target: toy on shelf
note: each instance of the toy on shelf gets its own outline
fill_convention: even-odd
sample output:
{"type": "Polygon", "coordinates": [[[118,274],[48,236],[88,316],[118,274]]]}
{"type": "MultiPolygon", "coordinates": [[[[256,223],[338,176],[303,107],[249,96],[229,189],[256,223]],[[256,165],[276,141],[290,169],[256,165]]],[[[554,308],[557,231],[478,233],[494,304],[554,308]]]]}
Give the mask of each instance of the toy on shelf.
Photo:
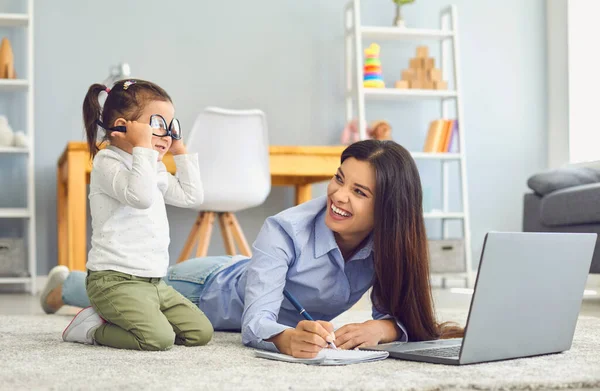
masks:
{"type": "MultiPolygon", "coordinates": [[[[391,131],[392,129],[390,125],[387,121],[379,120],[374,122],[369,126],[367,126],[366,133],[368,139],[387,140],[392,140],[391,131]]],[[[360,137],[359,136],[358,121],[354,119],[347,124],[342,133],[341,140],[341,144],[346,145],[359,141],[360,137]]]]}
{"type": "Polygon", "coordinates": [[[440,69],[436,68],[434,58],[429,57],[427,46],[418,46],[416,52],[416,57],[411,59],[409,63],[409,68],[402,71],[401,80],[396,81],[395,87],[401,89],[426,89],[443,90],[447,89],[447,82],[442,80],[442,73],[440,69]]]}
{"type": "Polygon", "coordinates": [[[0,147],[28,147],[28,141],[27,137],[24,132],[20,131],[14,132],[13,131],[5,115],[0,115],[0,147]]]}
{"type": "Polygon", "coordinates": [[[366,88],[385,88],[385,84],[383,80],[382,75],[381,63],[379,57],[380,50],[380,46],[376,43],[372,43],[369,47],[364,50],[365,54],[365,58],[363,78],[364,78],[363,85],[366,88]]]}
{"type": "Polygon", "coordinates": [[[0,78],[7,79],[16,79],[16,74],[14,68],[14,57],[12,49],[10,42],[7,38],[3,38],[0,47],[0,78]]]}

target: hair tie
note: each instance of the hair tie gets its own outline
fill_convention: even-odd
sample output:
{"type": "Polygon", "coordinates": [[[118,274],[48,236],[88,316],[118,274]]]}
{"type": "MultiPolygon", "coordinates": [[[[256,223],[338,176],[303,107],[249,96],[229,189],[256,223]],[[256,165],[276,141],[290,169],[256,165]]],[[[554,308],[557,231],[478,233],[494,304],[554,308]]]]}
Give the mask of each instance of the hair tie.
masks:
{"type": "Polygon", "coordinates": [[[110,93],[110,90],[112,90],[108,87],[105,88],[106,93],[110,93]]]}
{"type": "Polygon", "coordinates": [[[133,85],[134,83],[135,85],[135,81],[133,80],[128,80],[123,83],[123,90],[127,90],[129,86],[133,85]]]}

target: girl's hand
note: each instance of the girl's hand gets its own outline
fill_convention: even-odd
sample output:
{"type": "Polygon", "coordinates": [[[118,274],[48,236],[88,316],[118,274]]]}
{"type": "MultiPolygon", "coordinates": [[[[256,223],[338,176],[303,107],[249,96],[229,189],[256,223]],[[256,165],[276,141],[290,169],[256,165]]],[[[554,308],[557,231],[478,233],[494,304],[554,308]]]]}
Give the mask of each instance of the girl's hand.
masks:
{"type": "Polygon", "coordinates": [[[342,327],[335,332],[337,347],[341,349],[352,349],[360,347],[375,346],[381,342],[389,342],[397,340],[400,331],[394,320],[389,320],[370,320],[363,323],[359,323],[349,324],[342,327]]]}
{"type": "Polygon", "coordinates": [[[304,320],[298,323],[296,329],[288,329],[269,340],[275,344],[280,352],[299,358],[313,358],[324,348],[328,346],[328,342],[334,342],[333,326],[331,323],[323,321],[312,321],[304,320]]]}
{"type": "Polygon", "coordinates": [[[125,125],[126,127],[126,132],[124,133],[115,131],[111,133],[111,136],[121,139],[129,143],[134,147],[142,147],[152,149],[152,129],[149,124],[145,124],[135,121],[126,121],[125,125]]]}
{"type": "Polygon", "coordinates": [[[178,140],[174,139],[172,139],[172,143],[170,148],[169,150],[173,155],[186,154],[187,150],[184,144],[182,139],[178,140]]]}

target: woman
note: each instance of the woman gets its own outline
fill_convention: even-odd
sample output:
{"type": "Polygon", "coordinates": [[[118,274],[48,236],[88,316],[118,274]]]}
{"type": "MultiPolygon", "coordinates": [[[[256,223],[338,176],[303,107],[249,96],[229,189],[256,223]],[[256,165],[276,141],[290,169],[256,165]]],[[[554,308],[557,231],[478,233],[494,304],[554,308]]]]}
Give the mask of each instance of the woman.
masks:
{"type": "MultiPolygon", "coordinates": [[[[171,267],[164,280],[203,310],[216,330],[241,330],[243,343],[256,348],[275,350],[298,357],[313,357],[333,339],[338,347],[346,349],[399,340],[417,341],[461,336],[464,330],[451,324],[438,324],[435,319],[430,286],[427,240],[422,213],[422,192],[418,170],[409,152],[393,141],[366,140],[352,144],[343,152],[340,166],[328,185],[327,195],[286,210],[266,220],[253,246],[252,258],[212,257],[193,259],[171,267]],[[335,331],[329,321],[348,309],[372,286],[373,319],[363,323],[346,325],[335,331]],[[305,321],[283,295],[284,288],[294,296],[317,321],[305,321]]],[[[56,311],[63,304],[88,306],[84,288],[85,273],[72,271],[61,286],[62,277],[50,278],[42,300],[48,312],[56,311]]]]}

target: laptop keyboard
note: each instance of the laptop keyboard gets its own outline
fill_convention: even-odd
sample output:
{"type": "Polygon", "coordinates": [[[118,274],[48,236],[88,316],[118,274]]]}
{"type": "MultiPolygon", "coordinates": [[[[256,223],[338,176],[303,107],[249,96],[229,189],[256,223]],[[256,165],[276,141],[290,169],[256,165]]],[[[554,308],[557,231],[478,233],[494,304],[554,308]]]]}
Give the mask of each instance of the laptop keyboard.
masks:
{"type": "Polygon", "coordinates": [[[437,348],[425,349],[406,352],[411,354],[435,357],[456,357],[459,355],[461,346],[457,345],[458,346],[453,346],[441,348],[437,348]]]}

